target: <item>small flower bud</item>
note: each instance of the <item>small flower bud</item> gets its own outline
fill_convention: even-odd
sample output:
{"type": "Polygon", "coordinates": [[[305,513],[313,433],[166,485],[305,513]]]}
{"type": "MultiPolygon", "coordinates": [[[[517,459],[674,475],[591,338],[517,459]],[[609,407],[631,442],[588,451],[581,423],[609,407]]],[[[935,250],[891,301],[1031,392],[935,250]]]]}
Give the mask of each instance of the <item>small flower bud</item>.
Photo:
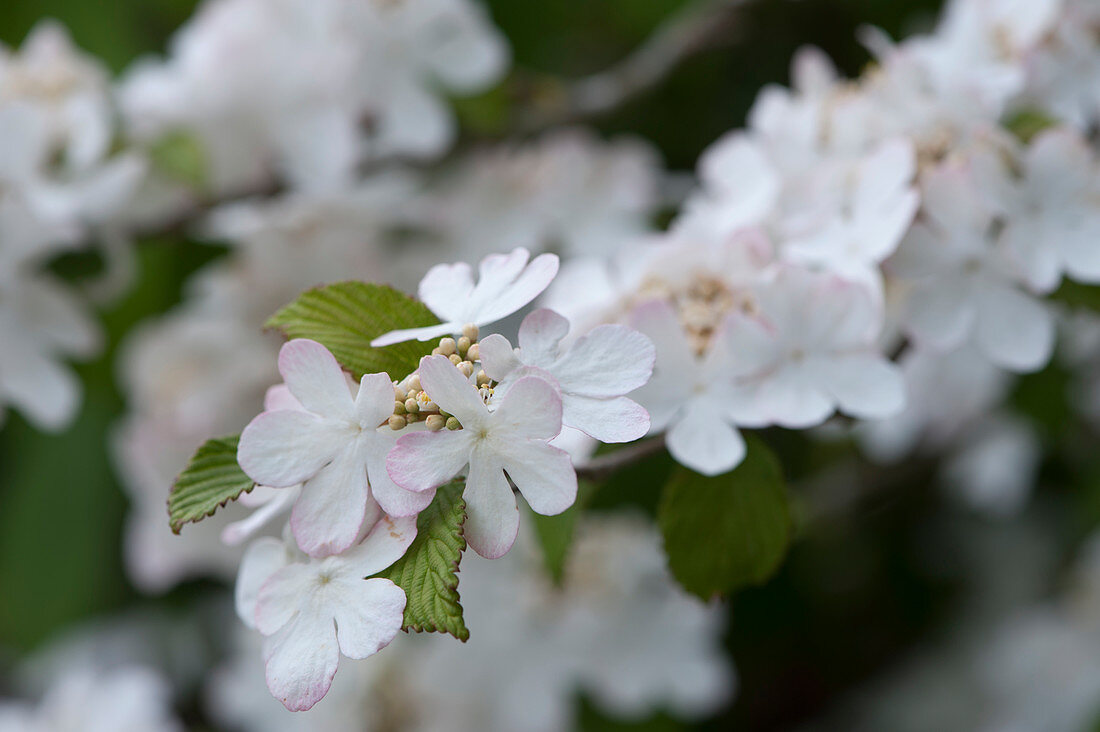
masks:
{"type": "Polygon", "coordinates": [[[418,421],[419,415],[415,414],[406,414],[404,418],[407,424],[412,424],[418,421]]]}
{"type": "Polygon", "coordinates": [[[450,418],[452,415],[449,413],[441,409],[440,408],[438,412],[440,416],[441,416],[445,419],[450,418]]]}
{"type": "Polygon", "coordinates": [[[466,356],[467,360],[472,362],[480,360],[480,351],[479,344],[473,343],[468,350],[466,356]]]}
{"type": "Polygon", "coordinates": [[[441,354],[449,356],[457,352],[457,348],[456,341],[450,337],[445,337],[439,341],[439,350],[441,354]]]}
{"type": "Polygon", "coordinates": [[[473,364],[468,361],[463,361],[456,365],[458,369],[467,379],[473,374],[473,364]]]}
{"type": "Polygon", "coordinates": [[[465,356],[467,353],[471,345],[471,340],[466,336],[461,336],[457,342],[457,347],[459,354],[465,356]]]}
{"type": "Polygon", "coordinates": [[[479,329],[477,325],[471,323],[463,326],[462,331],[462,335],[468,338],[472,342],[477,342],[479,335],[479,329]]]}
{"type": "Polygon", "coordinates": [[[419,412],[419,405],[416,398],[410,398],[405,401],[404,406],[406,413],[415,414],[419,412]]]}
{"type": "Polygon", "coordinates": [[[394,387],[394,395],[396,401],[404,402],[407,397],[406,391],[399,386],[395,384],[394,387]]]}
{"type": "Polygon", "coordinates": [[[457,366],[463,359],[456,353],[454,353],[449,356],[450,361],[457,366]]]}
{"type": "Polygon", "coordinates": [[[394,408],[394,415],[403,416],[406,412],[405,401],[395,401],[394,408]]]}
{"type": "Polygon", "coordinates": [[[476,379],[477,387],[487,386],[490,380],[485,371],[483,369],[478,371],[476,379]]]}
{"type": "Polygon", "coordinates": [[[396,415],[391,415],[388,420],[388,423],[391,430],[398,431],[405,427],[407,423],[405,417],[396,415]]]}
{"type": "Polygon", "coordinates": [[[419,374],[414,374],[409,378],[408,385],[409,392],[418,392],[422,390],[419,374]]]}
{"type": "Polygon", "coordinates": [[[447,429],[453,431],[461,429],[461,425],[458,419],[454,417],[449,417],[446,421],[445,425],[447,429]]]}
{"type": "Polygon", "coordinates": [[[426,417],[425,423],[428,429],[433,432],[442,430],[446,425],[446,419],[437,414],[432,414],[426,417]]]}
{"type": "Polygon", "coordinates": [[[437,346],[431,351],[431,355],[435,356],[440,355],[445,355],[440,347],[437,346]]]}

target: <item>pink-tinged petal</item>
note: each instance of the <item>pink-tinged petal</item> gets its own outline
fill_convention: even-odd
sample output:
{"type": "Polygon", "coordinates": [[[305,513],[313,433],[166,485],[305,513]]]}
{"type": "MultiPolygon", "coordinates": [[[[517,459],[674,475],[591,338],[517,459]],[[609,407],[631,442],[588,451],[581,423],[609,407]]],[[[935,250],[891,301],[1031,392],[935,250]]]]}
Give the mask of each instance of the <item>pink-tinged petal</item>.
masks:
{"type": "Polygon", "coordinates": [[[984,354],[997,365],[1018,372],[1030,372],[1042,368],[1050,359],[1055,339],[1055,326],[1053,316],[1040,301],[1008,286],[990,286],[984,288],[979,296],[975,341],[984,354]]]}
{"type": "MultiPolygon", "coordinates": [[[[477,312],[477,321],[479,325],[491,323],[510,315],[529,303],[545,290],[556,275],[559,267],[559,258],[553,254],[541,254],[529,263],[520,275],[495,297],[488,298],[488,302],[482,301],[477,312]]],[[[478,288],[485,279],[484,269],[478,288]]]]}
{"type": "Polygon", "coordinates": [[[679,409],[684,400],[690,396],[698,369],[698,365],[678,317],[669,304],[662,300],[652,300],[636,307],[630,315],[631,325],[651,339],[656,348],[656,359],[652,375],[647,383],[634,392],[633,398],[648,409],[654,429],[662,429],[679,409]]]}
{"type": "Polygon", "coordinates": [[[291,711],[305,711],[310,709],[327,694],[338,667],[339,655],[335,627],[331,619],[320,624],[314,619],[301,615],[265,641],[264,652],[266,663],[266,683],[272,695],[291,711]]]}
{"type": "Polygon", "coordinates": [[[492,416],[491,429],[495,447],[502,449],[517,438],[550,440],[561,431],[562,417],[562,400],[556,388],[549,382],[536,376],[524,376],[516,381],[508,390],[500,406],[492,416]]]}
{"type": "Polygon", "coordinates": [[[437,488],[452,479],[469,461],[473,437],[468,429],[453,431],[429,432],[417,432],[402,436],[387,457],[386,464],[387,472],[396,485],[407,490],[419,492],[437,488]]]}
{"type": "Polygon", "coordinates": [[[394,387],[387,374],[383,373],[364,375],[360,381],[359,390],[354,403],[360,426],[377,427],[387,420],[393,414],[394,406],[394,387]]]}
{"type": "Polygon", "coordinates": [[[492,334],[480,340],[479,347],[482,366],[488,376],[495,381],[502,381],[511,373],[521,365],[512,346],[507,339],[498,334],[492,334]]]}
{"type": "Polygon", "coordinates": [[[301,608],[307,603],[316,586],[316,569],[305,563],[293,563],[285,566],[269,577],[261,586],[258,594],[254,615],[256,627],[263,635],[271,635],[285,626],[296,616],[301,615],[301,608]]]}
{"type": "Polygon", "coordinates": [[[285,384],[279,384],[271,387],[266,391],[264,402],[264,411],[292,410],[305,411],[303,406],[293,395],[285,384]]]}
{"type": "Polygon", "coordinates": [[[419,297],[432,312],[442,319],[452,320],[461,314],[461,305],[468,301],[474,289],[473,275],[471,266],[464,262],[452,264],[437,264],[430,269],[421,280],[418,289],[419,297]]]}
{"type": "Polygon", "coordinates": [[[463,496],[467,505],[467,516],[464,526],[464,533],[470,547],[486,559],[496,559],[507,553],[514,543],[519,530],[519,514],[514,495],[501,467],[493,455],[473,455],[463,496]]]}
{"type": "Polygon", "coordinates": [[[547,365],[564,390],[569,393],[597,397],[610,397],[624,395],[644,385],[652,374],[656,357],[656,349],[650,338],[637,331],[622,325],[601,325],[576,341],[553,368],[547,365]]]}
{"type": "Polygon", "coordinates": [[[266,537],[258,540],[249,546],[242,558],[234,590],[235,608],[238,616],[244,624],[250,628],[256,629],[256,610],[260,590],[266,581],[290,561],[286,547],[283,542],[271,537],[266,537]]]}
{"type": "Polygon", "coordinates": [[[417,520],[415,516],[400,518],[392,518],[384,514],[379,517],[363,541],[339,557],[352,572],[353,576],[361,578],[378,573],[402,557],[417,535],[417,520]]]}
{"type": "Polygon", "coordinates": [[[395,330],[384,334],[372,340],[370,346],[377,348],[412,340],[425,341],[456,333],[460,330],[463,324],[452,322],[446,322],[438,325],[416,328],[395,330]]]}
{"type": "Polygon", "coordinates": [[[257,483],[277,487],[289,487],[302,482],[316,474],[323,466],[330,462],[341,448],[348,443],[350,433],[345,426],[302,411],[281,410],[274,412],[265,412],[254,418],[242,433],[238,447],[238,461],[243,471],[257,483]]]}
{"type": "Polygon", "coordinates": [[[831,415],[835,408],[833,400],[818,385],[813,375],[808,376],[803,369],[789,364],[779,368],[776,372],[758,384],[755,390],[756,406],[769,423],[793,429],[802,429],[820,424],[831,415]]]}
{"type": "Polygon", "coordinates": [[[323,345],[309,339],[296,339],[284,344],[279,355],[279,370],[292,394],[306,410],[329,418],[354,421],[354,404],[344,373],[335,358],[323,345]]]}
{"type": "Polygon", "coordinates": [[[709,404],[703,398],[692,401],[677,420],[672,425],[667,435],[667,444],[670,454],[681,464],[704,475],[713,476],[730,471],[744,459],[746,448],[744,441],[739,432],[727,422],[716,405],[709,404]]]}
{"type": "Polygon", "coordinates": [[[552,310],[543,308],[534,311],[524,318],[518,332],[518,342],[523,354],[525,363],[539,366],[544,368],[555,361],[558,355],[560,341],[568,335],[570,325],[568,320],[552,310]]]}
{"type": "Polygon", "coordinates": [[[457,417],[464,427],[476,427],[481,425],[488,419],[488,412],[474,385],[461,373],[447,357],[439,355],[422,358],[418,371],[423,389],[441,409],[457,417]]]}
{"type": "Polygon", "coordinates": [[[229,546],[236,546],[262,530],[268,523],[285,512],[290,510],[300,494],[300,487],[276,489],[279,494],[257,507],[247,518],[228,524],[223,530],[220,536],[222,542],[229,546]]]}
{"type": "Polygon", "coordinates": [[[388,472],[386,462],[389,453],[396,444],[399,434],[394,432],[387,427],[382,427],[366,441],[367,470],[371,494],[385,513],[395,517],[415,516],[430,504],[435,494],[434,490],[416,492],[404,489],[394,483],[388,472]]]}
{"type": "Polygon", "coordinates": [[[406,596],[404,591],[388,579],[376,578],[367,580],[357,579],[343,580],[338,602],[333,609],[339,647],[342,653],[349,658],[356,659],[367,658],[388,645],[402,628],[406,596]]]}
{"type": "Polygon", "coordinates": [[[815,360],[810,367],[817,371],[826,390],[832,394],[842,411],[856,417],[866,419],[881,419],[898,414],[905,406],[906,387],[900,369],[877,354],[866,353],[845,355],[815,360]]]}
{"type": "Polygon", "coordinates": [[[576,501],[577,487],[577,477],[568,453],[564,451],[541,442],[519,441],[511,445],[507,453],[499,454],[502,466],[534,511],[544,515],[556,515],[568,509],[576,501]]]}
{"type": "Polygon", "coordinates": [[[368,499],[368,487],[365,461],[362,452],[357,445],[349,445],[329,464],[303,485],[302,492],[291,513],[290,525],[295,539],[302,550],[312,556],[325,556],[342,552],[355,543],[364,520],[368,499]]]}
{"type": "Polygon", "coordinates": [[[563,425],[577,429],[604,443],[616,443],[629,442],[640,438],[650,430],[651,422],[648,411],[636,402],[626,397],[617,397],[609,399],[598,399],[585,396],[567,395],[562,398],[563,409],[562,416],[563,425]]]}

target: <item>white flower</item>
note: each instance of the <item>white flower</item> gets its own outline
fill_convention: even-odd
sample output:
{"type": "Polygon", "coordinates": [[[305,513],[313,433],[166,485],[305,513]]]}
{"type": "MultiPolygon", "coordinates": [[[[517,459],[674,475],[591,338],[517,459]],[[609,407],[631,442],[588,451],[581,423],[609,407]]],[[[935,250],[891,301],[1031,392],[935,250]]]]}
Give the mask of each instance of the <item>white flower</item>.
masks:
{"type": "Polygon", "coordinates": [[[782,188],[782,179],[772,165],[760,145],[743,132],[733,132],[719,139],[705,151],[699,162],[697,171],[704,187],[685,203],[682,225],[692,227],[702,226],[717,235],[727,235],[746,227],[763,223],[773,211],[782,188]]]}
{"type": "Polygon", "coordinates": [[[899,370],[879,353],[876,341],[882,328],[881,306],[867,288],[824,273],[814,273],[795,267],[783,267],[773,279],[755,290],[756,312],[735,311],[728,317],[723,345],[731,353],[736,389],[731,405],[735,419],[743,426],[777,425],[800,429],[822,423],[836,408],[863,419],[883,418],[901,411],[905,400],[904,384],[899,370]]]}
{"type": "Polygon", "coordinates": [[[559,258],[552,254],[541,254],[528,263],[529,251],[520,247],[508,254],[494,254],[483,259],[479,266],[477,283],[474,282],[472,268],[467,263],[440,264],[431,268],[421,281],[418,290],[419,297],[443,322],[439,325],[391,331],[373,340],[370,345],[378,347],[415,339],[423,341],[459,333],[466,324],[484,326],[510,315],[529,303],[547,287],[558,271],[559,258]]]}
{"type": "Polygon", "coordinates": [[[390,643],[401,628],[406,600],[404,591],[386,578],[365,579],[399,560],[416,536],[416,518],[392,519],[382,515],[363,540],[343,554],[314,559],[298,555],[293,546],[272,538],[261,539],[250,546],[241,564],[235,593],[237,613],[244,622],[266,636],[264,651],[268,688],[291,711],[307,710],[325,696],[336,673],[340,654],[353,659],[365,659],[390,643]]]}
{"type": "Polygon", "coordinates": [[[988,165],[976,167],[976,177],[981,191],[988,197],[1003,222],[1001,240],[1029,285],[1039,292],[1049,292],[1058,286],[1064,272],[1073,278],[1088,282],[1100,282],[1100,178],[1092,150],[1080,135],[1068,129],[1055,129],[1040,133],[1014,164],[1015,174],[1003,156],[991,155],[982,161],[988,165]]]}
{"type": "Polygon", "coordinates": [[[649,429],[649,416],[641,406],[624,396],[644,384],[652,373],[655,351],[648,338],[622,325],[600,325],[565,348],[560,345],[569,332],[569,321],[552,310],[540,309],[525,317],[519,331],[519,348],[514,349],[502,335],[494,334],[480,340],[480,354],[487,376],[501,383],[494,389],[502,395],[516,381],[526,375],[550,376],[562,395],[562,424],[578,429],[603,442],[627,442],[643,436],[649,429]]]}
{"type": "Polygon", "coordinates": [[[1021,272],[992,241],[993,213],[981,196],[970,166],[963,163],[947,163],[923,175],[923,213],[887,266],[889,270],[908,282],[908,298],[903,316],[904,325],[918,343],[944,352],[972,340],[987,358],[1003,368],[1023,372],[1039,369],[1049,360],[1055,338],[1053,318],[1044,305],[1020,287],[1021,272]]]}
{"type": "Polygon", "coordinates": [[[377,515],[377,505],[392,515],[414,515],[431,501],[431,494],[414,494],[395,486],[386,473],[385,457],[395,439],[389,427],[379,428],[394,412],[394,387],[386,374],[364,374],[355,397],[336,359],[320,344],[303,338],[286,343],[280,352],[279,368],[288,388],[304,409],[282,408],[260,414],[242,433],[237,456],[243,470],[258,483],[266,486],[287,488],[303,484],[291,515],[292,532],[302,549],[313,556],[342,552],[354,543],[364,522],[377,515]]]}
{"type": "Polygon", "coordinates": [[[793,261],[819,266],[851,279],[881,281],[878,265],[894,252],[913,219],[919,205],[919,196],[911,185],[916,168],[915,152],[908,140],[898,139],[880,145],[876,150],[852,163],[825,165],[812,183],[811,201],[801,201],[800,205],[809,207],[809,211],[800,213],[801,224],[783,245],[785,257],[793,261]]]}
{"type": "Polygon", "coordinates": [[[963,500],[977,510],[994,517],[1010,517],[1019,513],[1026,503],[1036,479],[1042,451],[1035,429],[1023,419],[1000,416],[987,419],[971,425],[964,435],[956,453],[949,458],[943,468],[942,482],[948,490],[958,493],[963,500]]]}
{"type": "Polygon", "coordinates": [[[83,667],[71,668],[54,680],[38,707],[0,700],[0,732],[67,732],[71,730],[109,730],[113,732],[183,732],[184,726],[170,714],[171,690],[165,680],[145,667],[130,666],[107,671],[83,667]]]}
{"type": "Polygon", "coordinates": [[[650,412],[652,433],[667,431],[667,449],[677,461],[703,474],[716,475],[731,470],[744,459],[746,448],[742,437],[733,425],[732,414],[733,385],[732,378],[734,363],[731,349],[725,347],[726,331],[722,326],[715,334],[709,350],[702,357],[696,356],[677,314],[667,302],[656,300],[638,306],[631,314],[630,324],[652,340],[656,348],[656,359],[652,378],[632,396],[650,412]]]}
{"type": "Polygon", "coordinates": [[[398,486],[415,491],[427,491],[442,485],[469,465],[464,495],[468,510],[464,531],[471,548],[487,558],[501,557],[512,547],[518,531],[519,514],[506,472],[535,512],[546,515],[559,514],[573,504],[577,490],[577,478],[568,454],[547,444],[561,431],[562,401],[555,388],[548,382],[533,375],[516,380],[494,411],[490,411],[474,387],[445,356],[432,356],[422,359],[419,371],[421,386],[439,408],[457,418],[463,429],[413,433],[401,437],[387,459],[388,472],[398,486]]]}

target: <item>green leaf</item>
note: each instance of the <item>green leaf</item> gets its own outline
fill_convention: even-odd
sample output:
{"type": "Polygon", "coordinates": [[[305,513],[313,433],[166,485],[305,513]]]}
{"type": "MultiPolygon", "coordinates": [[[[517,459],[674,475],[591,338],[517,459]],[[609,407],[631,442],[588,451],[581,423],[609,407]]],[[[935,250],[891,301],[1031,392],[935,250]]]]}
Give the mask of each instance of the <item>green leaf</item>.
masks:
{"type": "Polygon", "coordinates": [[[555,584],[561,584],[564,576],[565,567],[574,536],[577,522],[589,499],[595,491],[595,485],[587,481],[580,481],[577,499],[571,507],[561,514],[550,516],[545,516],[531,512],[536,533],[542,549],[545,566],[555,584]]]}
{"type": "Polygon", "coordinates": [[[264,326],[282,332],[288,339],[307,338],[319,342],[331,351],[340,363],[358,378],[367,373],[387,372],[393,380],[400,380],[417,368],[421,357],[429,355],[435,344],[428,342],[410,341],[381,348],[374,348],[369,345],[373,339],[392,330],[437,325],[438,320],[425,305],[388,286],[352,281],[346,281],[316,288],[303,293],[297,300],[279,310],[264,326]]]}
{"type": "Polygon", "coordinates": [[[195,137],[184,132],[168,133],[156,141],[149,150],[149,156],[155,169],[167,177],[198,190],[205,188],[207,167],[206,153],[201,144],[195,137]]]}
{"type": "Polygon", "coordinates": [[[1100,286],[1082,283],[1066,279],[1062,283],[1058,289],[1049,296],[1051,300],[1065,304],[1073,308],[1091,310],[1100,313],[1100,286]]]}
{"type": "Polygon", "coordinates": [[[405,631],[449,633],[463,642],[469,638],[469,632],[464,623],[458,588],[458,572],[461,556],[466,547],[463,529],[465,518],[464,481],[459,480],[439,488],[433,502],[419,514],[417,522],[418,534],[404,556],[393,565],[376,576],[389,579],[402,588],[407,597],[403,626],[405,631]]]}
{"type": "Polygon", "coordinates": [[[199,521],[205,517],[213,515],[217,508],[239,497],[241,493],[251,491],[255,483],[242,471],[237,462],[238,435],[208,440],[198,449],[186,468],[175,481],[168,499],[169,520],[173,532],[178,534],[184,524],[199,521]]]}
{"type": "Polygon", "coordinates": [[[716,477],[706,477],[681,467],[674,472],[663,493],[658,516],[671,571],[686,590],[705,599],[750,585],[763,583],[777,570],[787,551],[792,531],[788,503],[779,464],[768,448],[756,438],[747,436],[748,451],[745,460],[731,472],[716,477]]]}
{"type": "Polygon", "coordinates": [[[1042,132],[1058,124],[1058,120],[1050,116],[1041,109],[1031,107],[1019,110],[1004,120],[1004,126],[1025,144],[1030,143],[1032,139],[1042,132]]]}

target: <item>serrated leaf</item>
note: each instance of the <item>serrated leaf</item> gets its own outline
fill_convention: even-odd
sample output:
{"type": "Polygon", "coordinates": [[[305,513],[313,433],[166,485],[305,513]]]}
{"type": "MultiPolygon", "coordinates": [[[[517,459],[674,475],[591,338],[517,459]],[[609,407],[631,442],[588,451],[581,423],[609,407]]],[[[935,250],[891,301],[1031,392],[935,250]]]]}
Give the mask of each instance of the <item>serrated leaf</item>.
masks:
{"type": "Polygon", "coordinates": [[[402,588],[407,596],[403,627],[405,631],[449,633],[463,642],[469,638],[469,632],[464,623],[458,588],[458,572],[461,556],[466,547],[463,529],[465,518],[464,481],[456,481],[438,489],[435,499],[417,518],[418,534],[404,556],[393,565],[376,576],[389,579],[402,588]]]}
{"type": "Polygon", "coordinates": [[[785,488],[778,462],[769,449],[755,437],[747,436],[748,450],[745,460],[732,472],[709,478],[681,467],[676,470],[664,488],[658,516],[671,571],[686,590],[705,599],[750,585],[761,584],[774,574],[785,555],[791,538],[791,521],[785,488]]]}
{"type": "Polygon", "coordinates": [[[369,344],[373,339],[392,330],[426,326],[438,324],[438,320],[425,305],[388,286],[354,281],[346,281],[316,288],[303,293],[298,299],[279,310],[264,326],[282,332],[288,339],[307,338],[319,342],[331,351],[338,361],[357,378],[367,373],[387,372],[393,380],[400,380],[417,368],[421,357],[429,355],[435,344],[428,342],[411,341],[375,349],[369,344]]]}
{"type": "Polygon", "coordinates": [[[240,468],[237,461],[238,435],[208,440],[198,449],[185,469],[176,480],[169,495],[168,506],[170,525],[174,533],[179,533],[184,524],[198,521],[213,514],[218,508],[252,490],[254,483],[240,468]]]}

